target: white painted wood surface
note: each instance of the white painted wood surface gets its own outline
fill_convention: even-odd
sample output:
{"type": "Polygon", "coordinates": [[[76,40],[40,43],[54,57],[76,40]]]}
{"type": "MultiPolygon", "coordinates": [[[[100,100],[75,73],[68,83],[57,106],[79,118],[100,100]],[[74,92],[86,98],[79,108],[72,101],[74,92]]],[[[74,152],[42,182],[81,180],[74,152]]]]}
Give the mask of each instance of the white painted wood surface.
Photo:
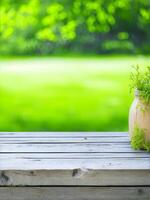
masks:
{"type": "Polygon", "coordinates": [[[61,132],[63,133],[55,132],[32,132],[30,133],[20,132],[14,133],[4,132],[0,134],[0,186],[7,186],[11,185],[16,186],[55,186],[60,185],[67,186],[65,185],[84,186],[115,186],[119,185],[130,186],[128,185],[136,186],[150,186],[150,154],[143,151],[136,151],[131,149],[129,141],[128,134],[123,132],[111,133],[113,132],[105,133],[106,132],[101,133],[97,132],[93,133],[89,132],[77,133],[61,132]]]}
{"type": "Polygon", "coordinates": [[[12,188],[1,187],[0,190],[0,200],[149,200],[150,198],[150,191],[149,187],[119,187],[20,187],[22,188],[15,187],[17,188],[11,187],[12,188]]]}
{"type": "Polygon", "coordinates": [[[150,154],[143,151],[135,151],[131,149],[127,133],[90,133],[86,132],[82,133],[50,133],[46,132],[30,133],[11,133],[0,133],[0,200],[150,200],[150,154]]]}

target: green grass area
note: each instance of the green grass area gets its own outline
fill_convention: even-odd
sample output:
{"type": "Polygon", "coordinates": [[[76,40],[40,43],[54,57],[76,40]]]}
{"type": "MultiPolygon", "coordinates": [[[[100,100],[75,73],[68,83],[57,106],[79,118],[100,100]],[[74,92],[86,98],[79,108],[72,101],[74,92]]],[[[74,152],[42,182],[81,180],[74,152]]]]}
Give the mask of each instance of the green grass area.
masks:
{"type": "Polygon", "coordinates": [[[0,60],[0,131],[116,131],[124,131],[128,129],[128,110],[133,97],[129,92],[129,75],[132,65],[140,64],[142,66],[150,64],[150,57],[139,56],[133,57],[129,57],[82,58],[40,58],[0,60]]]}

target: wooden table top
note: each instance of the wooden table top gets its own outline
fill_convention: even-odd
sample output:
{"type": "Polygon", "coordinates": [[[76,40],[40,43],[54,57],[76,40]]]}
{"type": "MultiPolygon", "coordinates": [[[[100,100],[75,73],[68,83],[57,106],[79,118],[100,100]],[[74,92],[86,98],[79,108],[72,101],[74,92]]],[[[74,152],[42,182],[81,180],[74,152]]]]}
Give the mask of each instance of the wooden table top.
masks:
{"type": "Polygon", "coordinates": [[[39,185],[65,185],[69,184],[76,185],[101,185],[108,184],[113,185],[121,183],[131,185],[135,184],[140,185],[144,183],[144,185],[150,185],[150,153],[142,151],[136,151],[131,148],[129,140],[128,133],[124,132],[0,132],[0,170],[1,174],[0,179],[0,185],[6,185],[11,184],[17,185],[21,184],[26,185],[30,184],[33,185],[39,181],[39,185]]]}

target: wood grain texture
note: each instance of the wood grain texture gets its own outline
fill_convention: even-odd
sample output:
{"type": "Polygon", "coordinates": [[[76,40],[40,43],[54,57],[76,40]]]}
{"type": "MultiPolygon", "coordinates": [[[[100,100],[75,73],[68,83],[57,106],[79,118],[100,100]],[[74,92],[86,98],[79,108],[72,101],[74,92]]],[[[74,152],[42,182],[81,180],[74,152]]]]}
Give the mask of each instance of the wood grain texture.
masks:
{"type": "Polygon", "coordinates": [[[35,132],[29,133],[23,132],[19,133],[7,132],[2,132],[0,135],[0,185],[3,186],[14,185],[12,186],[21,185],[33,185],[37,186],[44,185],[42,186],[51,185],[76,185],[80,186],[89,185],[97,186],[112,185],[126,185],[145,185],[150,186],[150,154],[143,151],[136,151],[131,148],[128,136],[128,134],[123,132],[117,133],[82,132],[75,133],[63,132],[64,133],[56,132],[35,132]]]}
{"type": "Polygon", "coordinates": [[[8,170],[12,169],[13,170],[59,170],[71,170],[81,168],[79,169],[86,168],[84,169],[99,170],[105,170],[103,169],[110,170],[149,170],[150,168],[150,158],[116,158],[88,159],[43,159],[42,157],[38,159],[34,158],[34,159],[25,158],[27,159],[22,158],[22,159],[13,159],[8,158],[7,160],[7,156],[6,154],[6,159],[1,159],[0,164],[0,171],[8,170]]]}
{"type": "Polygon", "coordinates": [[[16,138],[0,138],[0,143],[5,143],[7,144],[12,143],[10,144],[17,143],[30,143],[34,144],[39,143],[45,144],[49,143],[53,143],[57,144],[62,143],[128,143],[128,138],[126,137],[98,137],[92,138],[84,137],[80,138],[82,137],[76,138],[56,138],[46,137],[40,138],[42,137],[36,138],[27,138],[21,137],[23,138],[18,138],[14,137],[16,138]]]}
{"type": "Polygon", "coordinates": [[[108,137],[106,136],[111,137],[109,136],[118,137],[124,136],[128,137],[128,133],[126,132],[114,132],[116,133],[112,132],[0,132],[0,137],[20,137],[18,138],[23,137],[28,137],[26,138],[31,137],[55,137],[53,138],[60,137],[58,138],[63,137],[61,138],[68,137],[72,137],[70,138],[79,137],[86,137],[84,136],[91,137],[102,137],[100,136],[108,137]]]}
{"type": "MultiPolygon", "coordinates": [[[[119,144],[113,143],[87,143],[73,144],[75,143],[57,144],[53,143],[49,144],[33,143],[35,144],[30,143],[22,144],[21,142],[17,144],[0,144],[0,153],[10,153],[15,152],[21,153],[26,152],[39,153],[41,152],[46,153],[70,153],[88,153],[93,152],[101,153],[105,152],[112,153],[112,152],[125,153],[129,152],[134,153],[134,152],[137,153],[137,152],[144,153],[141,151],[136,151],[132,149],[129,143],[129,142],[126,144],[117,143],[119,144]]],[[[147,155],[149,155],[148,152],[147,155]]]]}
{"type": "Polygon", "coordinates": [[[58,185],[65,186],[67,185],[72,186],[118,186],[141,186],[145,185],[146,186],[150,186],[150,175],[149,171],[145,170],[113,170],[115,171],[107,170],[93,170],[85,169],[81,168],[83,169],[65,170],[31,170],[33,171],[27,170],[18,170],[20,171],[14,170],[9,170],[0,172],[0,186],[48,186],[46,185],[53,186],[60,186],[58,185]]]}
{"type": "Polygon", "coordinates": [[[150,198],[150,188],[148,187],[124,187],[126,188],[120,187],[41,187],[16,187],[6,188],[1,187],[0,190],[0,200],[149,200],[150,198]]]}

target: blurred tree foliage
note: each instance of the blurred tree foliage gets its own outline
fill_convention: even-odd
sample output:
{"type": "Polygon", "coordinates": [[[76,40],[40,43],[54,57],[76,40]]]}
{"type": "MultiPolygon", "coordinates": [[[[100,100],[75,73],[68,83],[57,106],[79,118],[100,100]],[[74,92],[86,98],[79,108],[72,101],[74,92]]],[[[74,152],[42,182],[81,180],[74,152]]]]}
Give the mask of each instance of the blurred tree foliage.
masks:
{"type": "Polygon", "coordinates": [[[90,53],[94,54],[105,53],[150,53],[150,0],[69,0],[20,0],[0,0],[0,53],[7,55],[25,55],[40,54],[44,55],[53,54],[64,54],[69,52],[76,53],[90,53]]]}

